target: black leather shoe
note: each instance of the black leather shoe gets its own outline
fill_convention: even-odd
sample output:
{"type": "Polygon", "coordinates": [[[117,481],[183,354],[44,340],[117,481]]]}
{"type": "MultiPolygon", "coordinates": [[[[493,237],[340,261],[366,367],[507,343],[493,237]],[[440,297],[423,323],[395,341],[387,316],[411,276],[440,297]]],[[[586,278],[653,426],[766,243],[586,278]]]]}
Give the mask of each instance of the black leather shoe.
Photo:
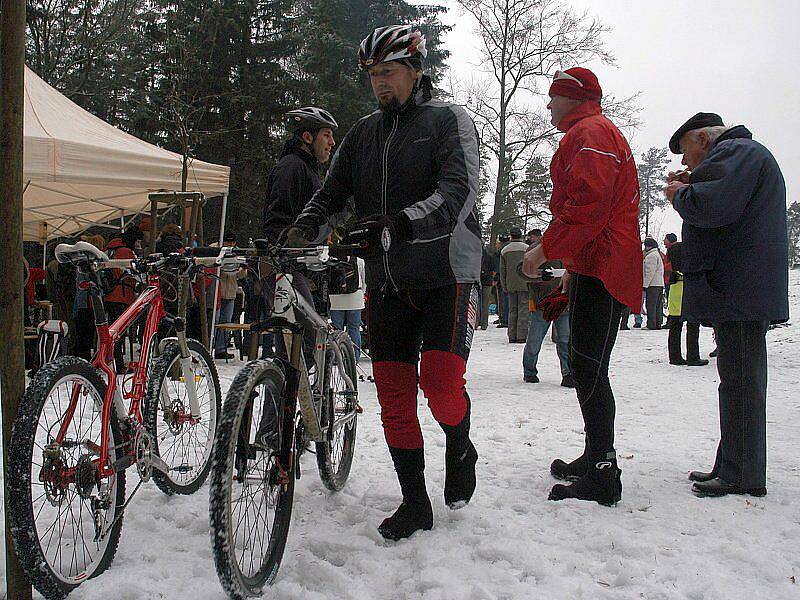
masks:
{"type": "Polygon", "coordinates": [[[562,377],[562,381],[560,385],[567,388],[576,388],[577,386],[576,382],[571,374],[568,374],[562,377]]]}
{"type": "Polygon", "coordinates": [[[687,360],[686,363],[689,366],[705,366],[709,364],[709,360],[705,359],[694,359],[690,360],[687,360]]]}
{"type": "Polygon", "coordinates": [[[527,376],[523,379],[525,383],[539,383],[540,381],[538,377],[539,376],[527,376]]]}
{"type": "Polygon", "coordinates": [[[742,488],[717,477],[705,482],[697,482],[693,484],[692,489],[693,493],[700,497],[719,497],[731,494],[740,495],[749,495],[757,497],[761,497],[766,495],[767,491],[765,487],[751,488],[742,488]]]}
{"type": "Polygon", "coordinates": [[[716,478],[717,476],[716,472],[691,471],[688,476],[688,480],[695,482],[706,482],[716,478]]]}
{"type": "Polygon", "coordinates": [[[686,360],[682,358],[678,358],[680,359],[670,359],[669,364],[674,365],[678,365],[682,366],[687,364],[686,360]]]}

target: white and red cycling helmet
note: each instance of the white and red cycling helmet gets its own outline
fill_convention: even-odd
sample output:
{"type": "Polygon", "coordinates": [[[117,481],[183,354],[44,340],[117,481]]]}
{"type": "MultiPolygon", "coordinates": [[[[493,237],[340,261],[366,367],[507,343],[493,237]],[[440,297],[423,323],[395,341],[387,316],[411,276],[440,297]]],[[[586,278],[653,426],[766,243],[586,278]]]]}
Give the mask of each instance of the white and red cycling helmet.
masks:
{"type": "Polygon", "coordinates": [[[422,69],[423,61],[427,54],[425,39],[420,31],[415,31],[410,25],[391,25],[377,28],[361,42],[359,50],[359,61],[363,69],[382,63],[393,61],[405,61],[411,68],[422,69]]]}

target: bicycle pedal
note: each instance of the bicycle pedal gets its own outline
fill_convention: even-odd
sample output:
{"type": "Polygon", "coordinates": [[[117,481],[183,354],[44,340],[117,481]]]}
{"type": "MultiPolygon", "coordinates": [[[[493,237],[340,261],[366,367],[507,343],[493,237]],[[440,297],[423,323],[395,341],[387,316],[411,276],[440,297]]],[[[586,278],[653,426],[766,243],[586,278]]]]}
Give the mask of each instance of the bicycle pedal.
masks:
{"type": "Polygon", "coordinates": [[[170,468],[169,470],[172,471],[179,473],[189,473],[193,471],[194,467],[191,465],[186,464],[182,464],[175,467],[170,468]]]}

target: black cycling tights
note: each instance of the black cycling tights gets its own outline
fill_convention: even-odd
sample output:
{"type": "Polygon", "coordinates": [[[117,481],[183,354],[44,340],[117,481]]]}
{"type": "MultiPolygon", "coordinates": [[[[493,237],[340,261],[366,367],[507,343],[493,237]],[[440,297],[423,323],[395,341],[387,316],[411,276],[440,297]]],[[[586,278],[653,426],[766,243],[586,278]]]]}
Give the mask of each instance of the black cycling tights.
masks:
{"type": "Polygon", "coordinates": [[[609,362],[619,327],[623,305],[610,294],[599,279],[583,275],[574,275],[570,291],[570,332],[569,356],[573,376],[576,382],[577,394],[583,417],[587,440],[587,449],[594,452],[607,452],[614,449],[614,434],[615,402],[608,375],[609,362]]]}

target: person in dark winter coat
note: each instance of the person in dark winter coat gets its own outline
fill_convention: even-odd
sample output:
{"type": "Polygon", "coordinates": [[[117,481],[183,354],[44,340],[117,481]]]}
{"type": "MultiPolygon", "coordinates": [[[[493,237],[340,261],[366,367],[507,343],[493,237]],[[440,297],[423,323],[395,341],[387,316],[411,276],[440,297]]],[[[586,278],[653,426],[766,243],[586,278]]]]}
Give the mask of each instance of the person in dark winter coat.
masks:
{"type": "Polygon", "coordinates": [[[721,437],[713,469],[709,473],[692,472],[693,490],[699,496],[738,494],[764,495],[766,491],[766,405],[767,369],[766,333],[770,324],[788,320],[788,250],[785,182],[776,160],[767,148],[752,139],[752,134],[743,125],[727,128],[717,114],[698,113],[677,130],[670,140],[671,152],[683,155],[682,162],[692,173],[670,173],[665,193],[682,219],[684,290],[682,310],[687,320],[714,324],[718,348],[719,396],[721,437]]]}
{"type": "Polygon", "coordinates": [[[481,300],[479,306],[478,327],[482,330],[488,329],[489,307],[494,297],[493,288],[493,284],[495,272],[495,261],[493,256],[485,244],[482,249],[480,282],[481,290],[481,300]]]}
{"type": "Polygon", "coordinates": [[[158,240],[156,243],[156,252],[162,254],[168,254],[176,252],[184,253],[184,244],[181,227],[173,223],[168,223],[162,229],[158,240]]]}
{"type": "Polygon", "coordinates": [[[699,334],[700,324],[696,322],[687,322],[686,360],[681,355],[681,339],[683,323],[686,319],[682,315],[683,279],[682,242],[672,242],[667,251],[667,257],[671,264],[670,289],[668,299],[668,323],[669,329],[668,346],[669,362],[673,365],[704,366],[708,364],[708,360],[700,358],[699,349],[699,334]]]}
{"type": "Polygon", "coordinates": [[[495,255],[495,288],[497,300],[497,309],[498,319],[496,322],[498,328],[504,328],[508,327],[509,313],[508,293],[502,286],[500,274],[501,270],[501,254],[504,247],[510,243],[510,237],[508,233],[500,233],[496,242],[495,255]]]}
{"type": "Polygon", "coordinates": [[[320,168],[330,160],[331,152],[335,145],[334,133],[338,126],[332,115],[323,109],[315,107],[306,107],[287,112],[287,128],[290,134],[285,143],[278,162],[269,173],[267,183],[263,217],[265,238],[276,244],[282,231],[293,223],[316,191],[321,187],[320,168]]]}

